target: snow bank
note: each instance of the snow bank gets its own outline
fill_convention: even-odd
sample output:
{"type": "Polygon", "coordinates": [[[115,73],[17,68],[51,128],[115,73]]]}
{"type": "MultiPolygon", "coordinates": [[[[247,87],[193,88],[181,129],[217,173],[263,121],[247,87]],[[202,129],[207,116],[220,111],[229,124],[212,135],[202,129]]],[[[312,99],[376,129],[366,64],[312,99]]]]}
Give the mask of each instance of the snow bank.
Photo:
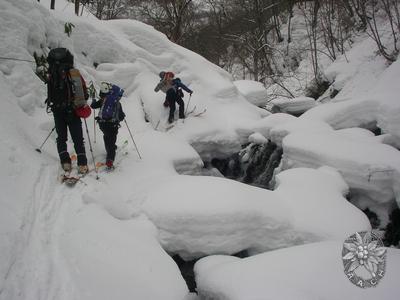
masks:
{"type": "Polygon", "coordinates": [[[227,179],[207,177],[196,178],[179,176],[166,181],[146,197],[143,209],[160,231],[159,240],[168,252],[176,253],[186,259],[221,253],[231,254],[244,250],[258,253],[267,250],[290,246],[307,242],[335,238],[344,238],[352,232],[363,229],[367,230],[371,227],[366,217],[343,197],[347,190],[347,186],[336,171],[328,170],[297,169],[284,172],[278,175],[278,188],[274,192],[246,185],[227,179]],[[337,219],[341,219],[341,225],[336,224],[337,219]]]}
{"type": "Polygon", "coordinates": [[[328,165],[339,170],[348,184],[354,192],[359,193],[377,203],[387,203],[396,198],[398,203],[400,197],[398,190],[400,177],[398,176],[400,169],[400,155],[397,150],[387,145],[379,143],[373,138],[362,140],[359,138],[352,139],[342,134],[324,132],[326,133],[294,133],[287,136],[283,141],[283,152],[282,165],[283,169],[298,167],[315,167],[323,165],[328,165]]]}
{"type": "Polygon", "coordinates": [[[248,136],[254,133],[259,133],[265,137],[268,138],[270,134],[271,129],[275,126],[289,122],[298,119],[291,115],[283,113],[277,113],[275,114],[271,114],[259,120],[255,121],[249,123],[246,128],[242,128],[237,130],[237,134],[244,137],[248,136]]]}
{"type": "Polygon", "coordinates": [[[0,134],[2,141],[0,144],[0,158],[2,162],[2,167],[0,171],[0,187],[2,192],[0,199],[0,217],[1,221],[0,232],[0,251],[1,255],[0,262],[0,288],[4,285],[6,279],[5,275],[10,271],[10,266],[15,263],[20,253],[16,249],[16,245],[20,244],[27,233],[24,228],[29,226],[31,222],[34,222],[34,215],[38,209],[34,200],[37,197],[47,197],[42,191],[43,187],[52,175],[50,174],[43,165],[44,161],[38,153],[33,150],[39,145],[35,142],[41,139],[40,133],[34,130],[30,126],[31,118],[24,113],[16,104],[19,100],[15,96],[9,89],[10,85],[6,76],[0,72],[1,105],[0,116],[1,123],[0,130],[0,134]]]}
{"type": "Polygon", "coordinates": [[[339,57],[324,70],[324,73],[329,82],[333,82],[331,88],[340,92],[332,101],[337,102],[335,101],[351,100],[368,94],[372,87],[371,83],[377,82],[381,74],[387,67],[386,62],[384,58],[376,54],[377,47],[372,38],[367,38],[361,36],[356,38],[356,43],[354,43],[353,47],[346,52],[346,54],[339,57]]]}
{"type": "Polygon", "coordinates": [[[269,132],[267,137],[273,142],[279,146],[281,146],[283,138],[289,134],[294,132],[311,133],[316,133],[316,132],[324,134],[325,133],[333,132],[333,130],[328,124],[324,122],[303,120],[299,118],[292,121],[286,122],[273,126],[269,132]]]}
{"type": "Polygon", "coordinates": [[[239,81],[234,81],[234,84],[242,95],[251,103],[257,106],[261,107],[266,105],[268,97],[268,93],[266,89],[262,83],[260,82],[249,80],[237,80],[239,81]]]}
{"type": "Polygon", "coordinates": [[[378,122],[378,126],[385,132],[389,133],[396,138],[400,143],[400,119],[399,121],[400,107],[399,99],[400,91],[400,86],[398,82],[398,79],[400,75],[400,60],[396,60],[383,74],[374,90],[374,95],[380,103],[377,120],[378,122]]]}
{"type": "MultiPolygon", "coordinates": [[[[385,66],[379,59],[375,57],[373,63],[378,65],[376,73],[380,76],[374,74],[373,79],[366,80],[362,83],[347,83],[348,88],[351,89],[351,93],[340,95],[336,101],[318,106],[308,111],[300,117],[307,119],[322,120],[328,123],[337,129],[341,128],[356,127],[374,128],[376,126],[380,127],[384,132],[389,133],[397,139],[397,145],[400,138],[400,123],[397,117],[400,111],[400,105],[398,99],[400,92],[400,88],[397,83],[397,79],[400,75],[400,62],[397,61],[384,70],[385,66]],[[358,92],[353,85],[363,89],[358,92]],[[376,84],[371,85],[375,80],[376,84]]],[[[375,71],[371,68],[365,71],[360,65],[358,72],[365,72],[367,76],[375,71]]],[[[359,74],[357,78],[363,79],[362,75],[359,74]]]]}
{"type": "Polygon", "coordinates": [[[320,105],[304,113],[300,118],[308,120],[315,120],[324,121],[336,129],[341,129],[355,127],[374,128],[376,125],[376,118],[379,107],[376,102],[370,99],[355,99],[351,101],[332,102],[320,105]]]}
{"type": "Polygon", "coordinates": [[[274,190],[287,204],[291,208],[292,214],[291,222],[296,230],[307,232],[316,232],[316,226],[321,229],[320,235],[326,237],[341,239],[340,238],[359,230],[358,228],[363,228],[367,230],[370,226],[369,222],[363,213],[348,202],[345,197],[348,193],[348,185],[337,171],[331,168],[326,167],[322,167],[316,170],[304,168],[296,168],[279,173],[276,177],[276,184],[274,190]]]}
{"type": "Polygon", "coordinates": [[[249,300],[264,299],[324,299],[328,300],[345,299],[384,299],[393,300],[397,299],[400,292],[398,281],[400,274],[400,250],[394,249],[387,249],[386,271],[385,276],[375,288],[363,289],[354,286],[347,278],[344,272],[341,256],[342,246],[342,241],[332,241],[306,245],[264,253],[248,258],[242,259],[220,256],[213,256],[202,259],[196,263],[195,268],[197,287],[200,296],[209,299],[249,300]]]}
{"type": "MultiPolygon", "coordinates": [[[[144,218],[133,219],[122,222],[114,218],[98,207],[91,204],[82,208],[78,212],[74,209],[70,209],[64,216],[66,221],[63,231],[59,233],[60,252],[66,262],[69,273],[69,279],[73,284],[77,298],[92,299],[183,299],[188,292],[186,285],[175,262],[162,249],[156,239],[156,230],[152,224],[144,218]]],[[[66,295],[65,299],[72,299],[66,295]]]]}
{"type": "Polygon", "coordinates": [[[159,238],[163,246],[168,252],[177,253],[185,259],[220,253],[232,254],[248,248],[274,248],[289,245],[292,233],[289,226],[290,214],[280,200],[270,192],[221,178],[180,176],[168,181],[160,186],[148,196],[143,208],[146,213],[160,231],[159,238]]]}
{"type": "Polygon", "coordinates": [[[271,101],[272,109],[273,112],[280,112],[287,113],[295,115],[299,115],[312,108],[316,106],[316,104],[315,99],[307,97],[295,97],[297,98],[287,99],[283,98],[275,99],[271,101]]]}

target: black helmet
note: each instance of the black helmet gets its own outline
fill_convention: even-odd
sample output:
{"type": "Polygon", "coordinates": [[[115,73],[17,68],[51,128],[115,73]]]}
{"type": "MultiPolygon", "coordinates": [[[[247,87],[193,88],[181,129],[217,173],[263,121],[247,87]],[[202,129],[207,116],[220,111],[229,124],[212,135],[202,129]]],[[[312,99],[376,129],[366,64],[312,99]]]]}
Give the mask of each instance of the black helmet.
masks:
{"type": "Polygon", "coordinates": [[[165,74],[164,70],[163,72],[162,70],[159,74],[159,76],[162,80],[164,78],[165,74]]]}

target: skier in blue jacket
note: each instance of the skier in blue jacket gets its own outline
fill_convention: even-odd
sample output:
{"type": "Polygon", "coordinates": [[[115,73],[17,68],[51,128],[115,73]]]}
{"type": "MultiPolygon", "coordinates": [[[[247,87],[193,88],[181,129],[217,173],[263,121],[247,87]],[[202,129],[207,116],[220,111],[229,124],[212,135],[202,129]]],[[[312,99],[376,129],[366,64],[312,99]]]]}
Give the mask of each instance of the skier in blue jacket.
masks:
{"type": "Polygon", "coordinates": [[[170,107],[168,122],[171,123],[174,121],[174,115],[176,107],[175,102],[179,104],[179,119],[185,119],[184,111],[184,107],[183,94],[182,89],[192,95],[193,91],[186,86],[179,78],[174,78],[174,74],[171,72],[165,72],[163,71],[159,73],[160,81],[155,88],[154,91],[157,92],[160,90],[166,93],[166,100],[165,104],[170,107]]]}

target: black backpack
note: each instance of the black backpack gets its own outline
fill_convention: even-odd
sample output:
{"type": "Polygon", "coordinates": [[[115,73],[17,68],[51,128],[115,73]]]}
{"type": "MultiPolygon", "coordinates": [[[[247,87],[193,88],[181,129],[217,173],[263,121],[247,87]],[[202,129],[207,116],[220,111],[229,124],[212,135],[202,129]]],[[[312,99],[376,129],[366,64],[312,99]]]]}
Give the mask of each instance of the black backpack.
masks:
{"type": "Polygon", "coordinates": [[[48,98],[46,102],[48,106],[52,111],[64,109],[71,105],[73,94],[70,76],[69,73],[70,69],[73,68],[73,56],[68,49],[64,48],[55,48],[50,51],[48,56],[47,61],[49,65],[48,72],[48,98]]]}

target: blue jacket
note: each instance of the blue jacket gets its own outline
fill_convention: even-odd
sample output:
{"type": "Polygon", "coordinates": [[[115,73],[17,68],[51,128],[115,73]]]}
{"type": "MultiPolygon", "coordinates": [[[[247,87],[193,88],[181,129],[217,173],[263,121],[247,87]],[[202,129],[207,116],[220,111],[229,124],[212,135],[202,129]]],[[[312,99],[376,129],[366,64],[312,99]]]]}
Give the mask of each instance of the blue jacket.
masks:
{"type": "Polygon", "coordinates": [[[194,92],[190,89],[184,84],[183,84],[179,78],[176,78],[171,81],[163,79],[162,78],[156,87],[155,87],[154,91],[157,92],[160,90],[162,90],[165,94],[169,89],[173,88],[176,92],[177,91],[179,87],[183,89],[190,94],[194,92]]]}
{"type": "Polygon", "coordinates": [[[175,88],[176,91],[179,88],[181,88],[187,92],[191,94],[192,93],[194,92],[190,89],[184,84],[183,84],[179,78],[175,78],[177,79],[173,79],[172,83],[175,88]]]}

